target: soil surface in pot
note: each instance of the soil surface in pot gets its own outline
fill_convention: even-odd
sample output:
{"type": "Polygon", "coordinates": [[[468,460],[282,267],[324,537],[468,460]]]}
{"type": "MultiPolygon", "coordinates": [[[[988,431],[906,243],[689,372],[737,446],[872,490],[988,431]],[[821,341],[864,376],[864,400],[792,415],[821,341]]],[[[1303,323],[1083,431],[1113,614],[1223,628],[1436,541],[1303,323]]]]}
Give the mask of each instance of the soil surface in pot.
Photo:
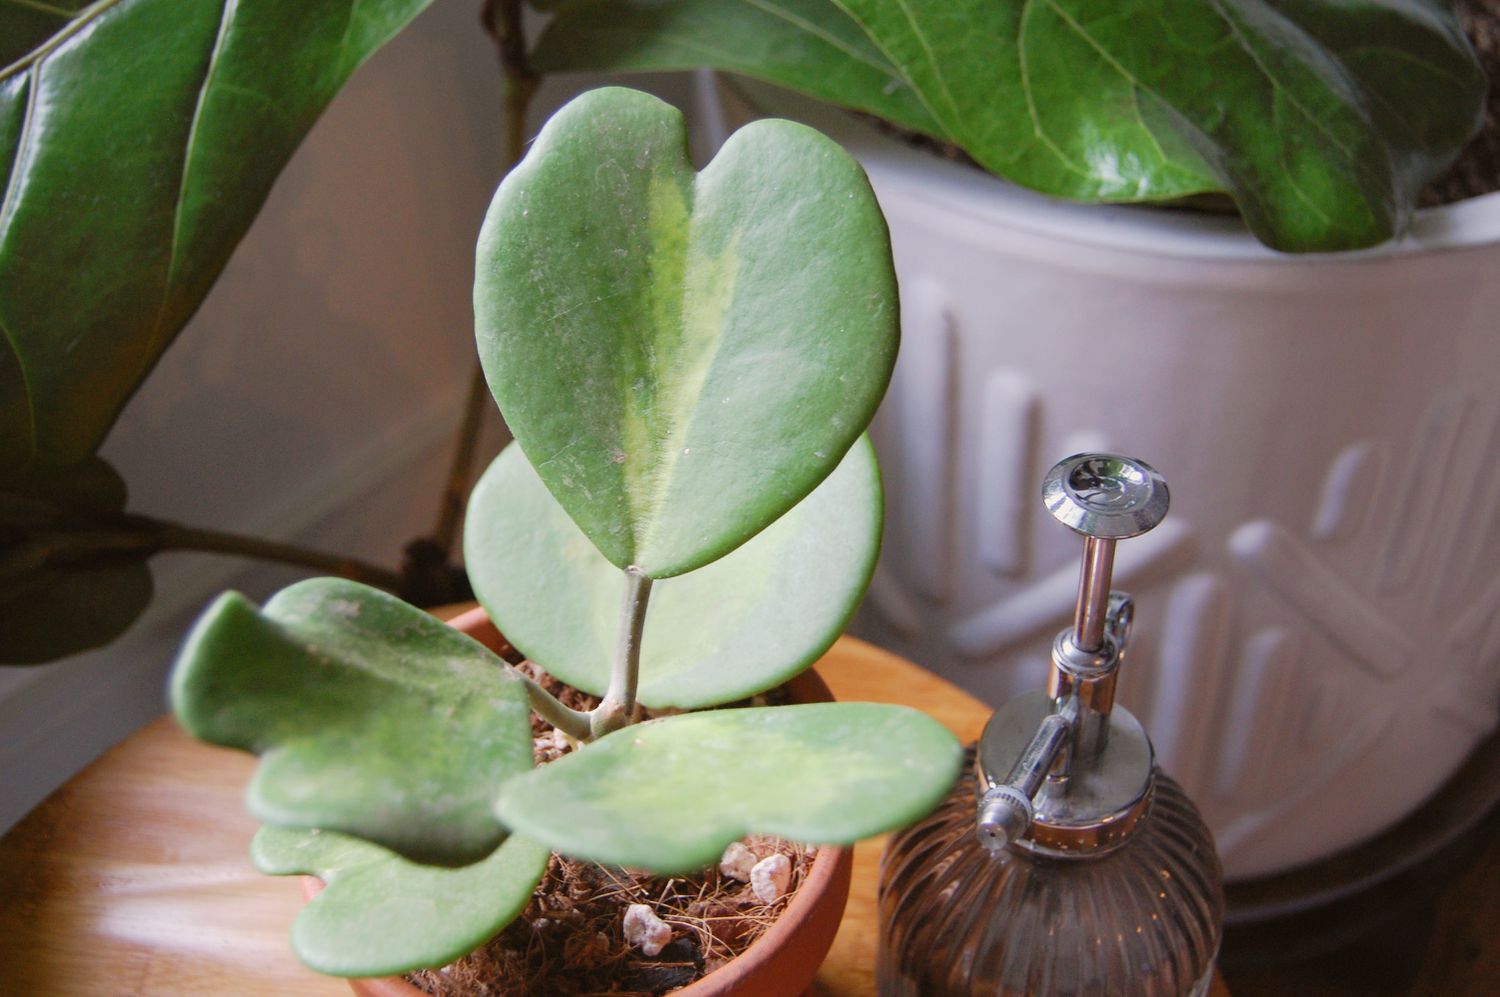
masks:
{"type": "MultiPolygon", "coordinates": [[[[792,867],[790,888],[769,906],[756,897],[749,884],[724,876],[716,867],[691,877],[666,878],[553,856],[524,913],[482,949],[446,967],[407,975],[408,982],[437,997],[576,995],[580,997],[656,997],[685,987],[742,953],[774,922],[805,878],[816,850],[768,836],[753,836],[742,842],[760,859],[777,852],[787,855],[792,867]],[[626,909],[634,903],[646,903],[673,931],[673,940],[656,956],[650,958],[624,940],[623,919],[626,909]]],[[[538,764],[553,760],[572,750],[569,741],[533,714],[533,745],[538,764]]],[[[587,711],[599,700],[562,683],[526,661],[519,666],[570,707],[587,711]]],[[[738,705],[780,704],[789,700],[781,689],[738,705]]]]}
{"type": "Polygon", "coordinates": [[[1422,206],[1451,203],[1500,190],[1500,85],[1500,4],[1500,0],[1457,0],[1455,7],[1464,30],[1475,50],[1490,86],[1486,99],[1483,124],[1478,134],[1466,145],[1453,165],[1424,189],[1420,202],[1422,206]]]}

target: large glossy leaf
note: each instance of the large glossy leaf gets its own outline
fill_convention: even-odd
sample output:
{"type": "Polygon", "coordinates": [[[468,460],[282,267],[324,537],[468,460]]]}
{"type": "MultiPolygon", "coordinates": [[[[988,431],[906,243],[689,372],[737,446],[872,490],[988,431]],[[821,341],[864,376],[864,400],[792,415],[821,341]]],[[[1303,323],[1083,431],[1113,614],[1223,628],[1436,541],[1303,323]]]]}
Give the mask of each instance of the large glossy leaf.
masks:
{"type": "Polygon", "coordinates": [[[252,841],[251,854],[257,868],[271,875],[310,874],[323,879],[327,886],[296,916],[291,935],[293,949],[310,968],[332,975],[362,977],[391,975],[445,965],[482,945],[521,913],[547,866],[551,850],[514,834],[483,860],[464,867],[446,868],[410,862],[377,845],[333,832],[266,827],[252,841]]]}
{"type": "MultiPolygon", "coordinates": [[[[1379,243],[1405,228],[1419,188],[1452,158],[1477,125],[1486,84],[1448,4],[1435,0],[957,0],[924,4],[883,0],[824,0],[849,14],[928,109],[940,132],[997,174],[1046,193],[1082,201],[1161,201],[1204,192],[1229,193],[1260,240],[1290,251],[1349,249],[1379,243]]],[[[844,78],[855,55],[832,45],[809,52],[819,63],[790,69],[736,37],[743,0],[595,0],[587,28],[564,16],[540,49],[569,53],[568,67],[648,69],[681,65],[683,49],[698,50],[697,64],[744,72],[849,106],[871,108],[807,77],[844,78]],[[584,37],[613,36],[590,54],[578,48],[584,37]]]]}
{"type": "Polygon", "coordinates": [[[67,469],[30,475],[0,484],[0,664],[37,664],[106,644],[126,629],[146,607],[154,590],[147,560],[155,548],[129,532],[109,530],[106,524],[122,515],[126,502],[125,484],[110,466],[96,456],[67,469]]]}
{"type": "Polygon", "coordinates": [[[961,749],[952,734],[926,715],[904,707],[867,703],[836,703],[712,711],[681,715],[625,728],[575,753],[508,782],[496,810],[517,831],[570,855],[673,875],[699,869],[716,860],[729,843],[748,833],[769,833],[812,844],[845,844],[910,823],[931,809],[947,793],[959,768],[961,749]]]}
{"type": "Polygon", "coordinates": [[[538,41],[531,60],[543,72],[559,72],[608,68],[615,71],[685,69],[709,65],[778,83],[835,103],[874,114],[913,130],[941,136],[942,130],[911,88],[861,29],[829,0],[628,0],[582,0],[564,4],[538,41]]]}
{"type": "Polygon", "coordinates": [[[262,203],[274,179],[309,127],[352,71],[431,0],[95,0],[8,0],[0,5],[0,373],[0,466],[63,465],[79,462],[96,448],[127,398],[199,304],[262,203]]]}
{"type": "MultiPolygon", "coordinates": [[[[882,518],[878,469],[868,439],[860,440],[830,477],[782,518],[724,558],[695,571],[659,582],[653,588],[642,644],[638,698],[645,706],[694,709],[733,701],[778,685],[813,663],[844,630],[867,586],[878,554],[882,518]]],[[[509,640],[530,658],[571,685],[602,696],[606,690],[624,580],[621,572],[602,557],[547,491],[517,446],[506,449],[477,484],[470,501],[465,540],[465,560],[476,594],[509,640]]]]}
{"type": "Polygon", "coordinates": [[[348,832],[420,861],[460,864],[487,856],[506,834],[489,807],[504,780],[532,766],[528,694],[486,648],[398,599],[355,582],[315,578],[284,589],[259,610],[236,592],[221,596],[198,621],[184,645],[171,680],[171,701],[180,721],[196,738],[260,754],[261,762],[247,792],[248,809],[267,824],[348,832]]]}
{"type": "Polygon", "coordinates": [[[475,298],[480,353],[490,384],[515,436],[552,493],[609,561],[661,578],[689,571],[723,555],[781,516],[830,473],[866,425],[889,380],[897,339],[895,284],[884,221],[860,167],[835,144],[808,128],[785,121],[756,122],[734,135],[700,175],[688,161],[684,123],[679,112],[645,93],[607,88],[580,96],[552,118],[523,162],[502,183],[481,232],[475,298]]]}
{"type": "Polygon", "coordinates": [[[1420,183],[1457,151],[1478,122],[1483,83],[1476,63],[1452,17],[1430,0],[1299,0],[1285,8],[1327,32],[1325,39],[1263,0],[1154,0],[1123,5],[1116,0],[1048,0],[1045,4],[964,0],[904,10],[887,0],[835,0],[862,25],[916,88],[948,132],[986,167],[1045,192],[1073,198],[1128,201],[1166,198],[1202,190],[1223,190],[1233,195],[1250,227],[1272,247],[1338,249],[1374,244],[1403,229],[1420,183]],[[1437,60],[1416,74],[1356,74],[1338,58],[1339,50],[1418,66],[1437,60]],[[1436,152],[1411,155],[1419,140],[1403,117],[1382,108],[1407,106],[1421,102],[1423,129],[1440,137],[1436,152]]]}

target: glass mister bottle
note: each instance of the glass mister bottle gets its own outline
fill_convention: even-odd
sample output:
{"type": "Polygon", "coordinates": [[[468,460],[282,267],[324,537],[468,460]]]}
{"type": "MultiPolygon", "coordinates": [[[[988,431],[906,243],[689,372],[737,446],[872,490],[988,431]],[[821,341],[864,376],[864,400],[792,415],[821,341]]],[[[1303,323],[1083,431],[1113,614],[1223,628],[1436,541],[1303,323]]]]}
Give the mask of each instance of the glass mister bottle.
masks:
{"type": "Polygon", "coordinates": [[[1042,498],[1053,515],[1086,539],[1074,622],[1054,640],[1047,688],[1014,699],[996,712],[970,753],[972,778],[963,778],[933,815],[894,838],[883,859],[880,892],[881,937],[876,977],[882,997],[1191,995],[1207,993],[1222,932],[1224,906],[1221,869],[1208,828],[1181,788],[1155,766],[1152,744],[1138,720],[1114,702],[1115,682],[1134,616],[1129,596],[1109,591],[1115,543],[1153,529],[1166,514],[1170,496],[1162,476],[1144,462],[1109,454],[1080,454],[1058,463],[1045,478],[1042,498]]]}

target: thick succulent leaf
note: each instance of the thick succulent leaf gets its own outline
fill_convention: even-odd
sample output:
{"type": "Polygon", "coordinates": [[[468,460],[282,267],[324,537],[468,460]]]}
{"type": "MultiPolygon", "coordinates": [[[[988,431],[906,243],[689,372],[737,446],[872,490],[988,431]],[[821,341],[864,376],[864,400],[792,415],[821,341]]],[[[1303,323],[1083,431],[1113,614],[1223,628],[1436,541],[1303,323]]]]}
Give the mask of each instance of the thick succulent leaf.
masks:
{"type": "Polygon", "coordinates": [[[913,91],[861,29],[829,0],[584,0],[563,5],[537,41],[532,62],[543,72],[587,71],[682,70],[708,65],[778,83],[840,105],[871,113],[913,130],[940,137],[942,130],[913,91]]]}
{"type": "MultiPolygon", "coordinates": [[[[867,587],[878,554],[882,516],[879,474],[871,444],[866,437],[857,442],[834,473],[788,513],[729,555],[700,569],[659,582],[653,587],[642,645],[638,699],[647,706],[695,709],[733,701],[778,685],[813,663],[843,631],[867,587]]],[[[506,449],[477,484],[470,501],[465,540],[465,560],[475,593],[508,639],[531,659],[571,685],[599,695],[605,692],[624,582],[622,573],[596,551],[543,485],[518,447],[506,449]]]]}
{"type": "Polygon", "coordinates": [[[125,485],[114,469],[94,456],[68,469],[30,475],[0,484],[0,664],[37,664],[106,644],[128,628],[149,604],[154,587],[147,562],[152,548],[113,531],[102,532],[101,525],[122,514],[126,503],[125,485]]]}
{"type": "Polygon", "coordinates": [[[611,563],[664,579],[720,558],[784,514],[831,472],[870,419],[889,378],[897,343],[896,292],[885,223],[860,167],[836,145],[809,128],[784,121],[757,122],[735,134],[701,175],[689,163],[682,115],[653,97],[621,88],[586,93],[558,112],[496,194],[480,238],[475,303],[480,354],[492,389],[518,442],[558,501],[611,563]]]}
{"type": "Polygon", "coordinates": [[[927,715],[904,707],[867,703],[834,703],[712,711],[681,715],[624,728],[577,752],[508,782],[496,807],[508,825],[564,854],[667,874],[685,873],[715,862],[729,843],[749,833],[766,833],[814,844],[845,844],[908,824],[928,812],[949,791],[959,767],[961,750],[954,736],[927,715]]]}
{"type": "Polygon", "coordinates": [[[275,0],[199,2],[172,0],[50,0],[44,4],[13,0],[0,5],[0,318],[0,465],[66,465],[82,460],[96,448],[126,400],[201,301],[303,135],[352,71],[431,0],[275,0]]]}
{"type": "Polygon", "coordinates": [[[413,863],[377,845],[334,832],[265,827],[256,836],[251,845],[252,860],[260,871],[273,875],[308,874],[321,878],[327,886],[296,916],[291,935],[293,949],[307,966],[328,975],[361,977],[395,975],[416,969],[440,967],[480,947],[521,913],[546,868],[551,850],[512,834],[487,857],[471,865],[449,868],[413,863]]]}
{"type": "Polygon", "coordinates": [[[1430,0],[1297,0],[1269,5],[1265,0],[1155,0],[1122,5],[1118,0],[1048,0],[1044,3],[961,0],[929,5],[892,4],[886,0],[836,0],[868,33],[927,103],[946,131],[985,167],[1035,189],[1068,198],[1115,201],[1159,200],[1211,189],[1228,192],[1259,239],[1280,250],[1347,249],[1381,242],[1405,227],[1419,185],[1456,153],[1478,123],[1485,84],[1450,11],[1430,0]]]}
{"type": "Polygon", "coordinates": [[[259,754],[262,760],[247,791],[247,807],[259,819],[273,825],[341,831],[375,842],[419,861],[458,864],[475,861],[493,850],[506,833],[489,808],[503,782],[533,765],[528,700],[524,686],[485,647],[403,602],[373,588],[338,579],[313,579],[282,590],[260,610],[235,592],[220,597],[193,626],[171,678],[171,702],[181,723],[199,739],[259,754]]]}

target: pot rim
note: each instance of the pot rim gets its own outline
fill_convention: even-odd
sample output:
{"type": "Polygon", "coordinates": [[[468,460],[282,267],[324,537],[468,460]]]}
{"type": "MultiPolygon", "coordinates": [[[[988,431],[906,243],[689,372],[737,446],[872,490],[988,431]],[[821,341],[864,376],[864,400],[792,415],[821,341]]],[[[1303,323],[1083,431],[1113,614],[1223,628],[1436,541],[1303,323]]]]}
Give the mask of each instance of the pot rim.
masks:
{"type": "Polygon", "coordinates": [[[910,196],[946,210],[1031,233],[1100,247],[1168,257],[1303,266],[1391,259],[1488,246],[1500,243],[1500,190],[1446,205],[1418,209],[1405,235],[1367,249],[1331,253],[1290,254],[1273,250],[1258,241],[1236,216],[1144,205],[1078,203],[1038,193],[1006,180],[902,143],[829,104],[755,80],[719,75],[720,85],[749,105],[807,123],[838,141],[885,183],[902,185],[910,196]]]}
{"type": "MultiPolygon", "coordinates": [[[[830,904],[842,915],[847,899],[852,873],[853,847],[817,846],[811,865],[798,889],[769,928],[736,958],[674,993],[683,997],[723,997],[740,992],[737,988],[775,970],[770,967],[794,947],[817,956],[814,968],[821,963],[842,918],[837,916],[825,937],[808,926],[830,904]]],[[[427,997],[423,991],[398,976],[347,979],[352,989],[365,997],[427,997]]],[[[453,617],[448,624],[490,647],[500,636],[482,605],[453,617]]],[[[820,676],[809,668],[787,682],[801,701],[833,701],[833,695],[820,676]]],[[[299,877],[304,898],[309,900],[324,888],[323,882],[315,876],[306,875],[299,877]]]]}

